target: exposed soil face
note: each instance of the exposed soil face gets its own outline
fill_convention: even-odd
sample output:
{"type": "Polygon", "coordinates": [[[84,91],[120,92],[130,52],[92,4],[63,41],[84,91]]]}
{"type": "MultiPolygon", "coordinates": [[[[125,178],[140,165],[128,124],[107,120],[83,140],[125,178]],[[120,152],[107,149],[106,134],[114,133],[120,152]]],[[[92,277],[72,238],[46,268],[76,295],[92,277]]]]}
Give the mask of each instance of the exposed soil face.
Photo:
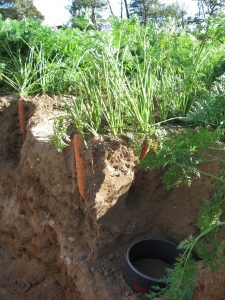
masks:
{"type": "MultiPolygon", "coordinates": [[[[82,150],[86,161],[87,195],[84,200],[80,197],[77,186],[73,149],[71,144],[62,153],[58,153],[50,140],[53,128],[53,118],[57,115],[61,104],[59,99],[46,96],[27,103],[27,131],[25,141],[18,135],[17,108],[15,99],[0,99],[0,186],[1,205],[0,218],[0,268],[4,270],[0,278],[0,294],[10,300],[8,295],[24,299],[68,299],[89,300],[142,299],[142,296],[133,294],[123,281],[121,267],[124,253],[130,242],[148,236],[166,239],[177,242],[195,232],[196,219],[203,200],[212,194],[213,182],[207,178],[196,181],[190,189],[184,186],[168,191],[161,181],[161,172],[143,173],[140,189],[131,188],[134,177],[136,158],[131,149],[127,148],[125,141],[104,137],[95,141],[87,140],[90,148],[82,150]]],[[[218,174],[220,165],[210,165],[210,172],[218,174]]]]}
{"type": "MultiPolygon", "coordinates": [[[[82,299],[79,294],[70,278],[62,274],[57,266],[49,264],[54,258],[54,250],[51,254],[51,247],[46,247],[51,260],[46,259],[42,261],[35,255],[28,251],[26,244],[30,242],[30,237],[37,235],[32,230],[25,216],[27,212],[23,207],[21,196],[21,192],[19,188],[21,182],[25,183],[20,170],[21,151],[23,144],[23,139],[18,132],[17,101],[16,97],[2,97],[0,101],[0,197],[1,195],[0,225],[0,299],[5,300],[14,299],[12,300],[39,299],[82,299]]],[[[34,103],[24,103],[27,121],[34,110],[34,103]]],[[[44,239],[40,243],[47,243],[44,239]]],[[[57,241],[52,240],[53,243],[57,241]]]]}
{"type": "Polygon", "coordinates": [[[9,98],[2,98],[0,104],[0,157],[1,157],[0,161],[0,165],[1,169],[0,176],[4,175],[4,170],[3,172],[4,165],[8,167],[12,167],[17,165],[18,161],[19,161],[20,149],[22,145],[22,141],[19,136],[18,130],[17,107],[16,97],[11,97],[9,98]]]}
{"type": "Polygon", "coordinates": [[[78,293],[69,295],[70,291],[65,287],[62,286],[57,279],[61,275],[55,270],[51,270],[39,260],[28,256],[26,253],[21,254],[21,256],[10,256],[8,251],[0,247],[0,266],[1,270],[0,277],[0,298],[3,300],[7,300],[11,299],[16,300],[51,299],[58,300],[71,298],[72,300],[74,296],[80,297],[78,293]]]}
{"type": "Polygon", "coordinates": [[[225,272],[224,268],[215,272],[211,272],[210,270],[206,268],[202,268],[200,271],[201,276],[197,283],[196,289],[194,295],[193,300],[203,300],[201,299],[208,300],[214,299],[217,300],[224,300],[225,298],[225,272]]]}

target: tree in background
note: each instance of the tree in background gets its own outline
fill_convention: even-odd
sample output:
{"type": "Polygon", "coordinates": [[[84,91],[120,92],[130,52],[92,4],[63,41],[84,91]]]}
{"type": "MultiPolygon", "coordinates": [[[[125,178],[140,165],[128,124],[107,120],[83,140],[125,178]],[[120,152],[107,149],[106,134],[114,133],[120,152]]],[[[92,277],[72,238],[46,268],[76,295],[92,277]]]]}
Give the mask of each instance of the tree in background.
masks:
{"type": "Polygon", "coordinates": [[[155,19],[159,14],[160,8],[161,6],[159,0],[132,0],[130,4],[130,10],[131,14],[137,14],[140,18],[143,23],[146,24],[148,18],[155,19]]]}
{"type": "Polygon", "coordinates": [[[185,19],[186,12],[177,2],[169,5],[165,5],[165,3],[162,7],[162,17],[165,19],[171,18],[175,20],[176,20],[176,22],[181,24],[183,28],[184,28],[186,20],[185,19]]]}
{"type": "MultiPolygon", "coordinates": [[[[129,17],[129,13],[128,4],[127,0],[124,0],[125,10],[126,8],[126,15],[128,19],[129,17]]],[[[121,2],[121,12],[122,10],[122,0],[121,2]]],[[[121,14],[122,16],[122,13],[121,14]]],[[[121,18],[122,20],[122,17],[121,18]]]]}
{"type": "Polygon", "coordinates": [[[197,27],[203,23],[208,19],[217,17],[219,14],[224,12],[225,10],[225,0],[196,0],[198,7],[198,12],[195,16],[194,18],[190,17],[188,19],[188,23],[197,25],[197,27]]]}
{"type": "Polygon", "coordinates": [[[158,0],[132,0],[130,6],[130,10],[131,14],[135,14],[139,15],[140,18],[145,25],[147,21],[148,20],[152,20],[153,22],[160,23],[170,17],[176,20],[177,21],[182,21],[183,24],[184,22],[184,17],[185,13],[183,9],[180,7],[178,3],[171,4],[169,5],[163,4],[158,0]]]}
{"type": "Polygon", "coordinates": [[[224,11],[225,7],[225,0],[197,0],[198,6],[198,14],[199,18],[203,18],[204,19],[208,17],[216,17],[219,13],[224,11]]]}
{"type": "Polygon", "coordinates": [[[32,0],[0,0],[0,14],[4,20],[5,19],[7,18],[20,20],[26,17],[35,18],[33,19],[43,20],[44,18],[42,14],[38,11],[32,0]]]}
{"type": "Polygon", "coordinates": [[[107,2],[111,15],[114,16],[114,13],[111,5],[110,0],[107,0],[107,2]]]}
{"type": "Polygon", "coordinates": [[[92,22],[96,27],[97,23],[97,17],[99,17],[99,12],[106,7],[108,3],[104,0],[73,0],[70,6],[69,7],[69,12],[71,13],[72,17],[81,17],[88,13],[90,13],[90,17],[92,22]]]}

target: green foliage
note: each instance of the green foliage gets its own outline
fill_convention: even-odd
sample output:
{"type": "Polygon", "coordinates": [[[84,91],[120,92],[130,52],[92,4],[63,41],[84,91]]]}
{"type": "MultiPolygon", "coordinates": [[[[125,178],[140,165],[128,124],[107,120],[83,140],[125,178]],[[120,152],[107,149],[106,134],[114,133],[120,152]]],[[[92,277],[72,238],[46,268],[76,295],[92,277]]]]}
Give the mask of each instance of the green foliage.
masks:
{"type": "Polygon", "coordinates": [[[201,170],[200,165],[210,162],[217,159],[216,157],[212,159],[206,155],[210,150],[210,148],[215,146],[216,142],[218,142],[223,134],[223,132],[219,130],[215,131],[203,130],[205,129],[197,130],[188,129],[170,134],[159,141],[159,147],[157,152],[149,151],[148,155],[140,163],[140,167],[146,169],[156,169],[163,168],[165,172],[163,177],[165,182],[168,187],[177,186],[183,182],[189,186],[194,179],[199,178],[201,174],[212,176],[201,170]]]}
{"type": "MultiPolygon", "coordinates": [[[[183,30],[178,30],[173,22],[169,22],[160,28],[151,22],[144,28],[136,17],[129,20],[112,19],[112,31],[108,33],[82,27],[82,31],[77,28],[69,28],[60,30],[52,29],[42,25],[38,21],[24,20],[19,22],[14,20],[0,21],[0,37],[2,44],[0,55],[1,87],[24,96],[39,93],[69,94],[74,96],[74,101],[70,101],[71,108],[65,111],[64,117],[71,121],[75,128],[95,135],[105,133],[114,135],[131,133],[144,135],[152,133],[157,125],[170,119],[181,119],[205,101],[207,102],[204,114],[208,113],[212,119],[212,105],[219,114],[213,121],[222,122],[223,114],[222,109],[222,94],[212,92],[215,75],[221,72],[223,66],[224,44],[217,41],[217,34],[212,31],[213,38],[209,40],[203,45],[202,41],[191,33],[183,30]],[[68,117],[73,110],[74,119],[68,117]],[[214,102],[219,103],[218,97],[221,101],[218,106],[214,102]]],[[[188,174],[179,173],[179,167],[174,173],[187,178],[194,173],[198,176],[194,169],[189,168],[188,174]]],[[[199,124],[195,116],[190,123],[199,124]]]]}
{"type": "Polygon", "coordinates": [[[130,4],[130,8],[131,14],[136,14],[140,17],[141,21],[145,23],[149,20],[153,21],[157,23],[161,23],[165,22],[168,18],[172,18],[178,22],[182,19],[185,13],[178,4],[179,3],[171,4],[163,4],[158,0],[132,0],[130,4]]]}
{"type": "Polygon", "coordinates": [[[38,11],[34,4],[32,0],[0,0],[0,15],[5,19],[7,18],[20,20],[26,18],[26,17],[35,19],[42,20],[44,19],[43,15],[38,11]]]}
{"type": "MultiPolygon", "coordinates": [[[[115,74],[119,72],[122,85],[127,86],[127,92],[123,88],[124,98],[136,98],[141,95],[141,104],[146,105],[149,97],[149,107],[140,130],[147,130],[146,121],[153,123],[175,117],[185,116],[194,102],[206,91],[219,67],[224,50],[224,44],[217,45],[207,44],[203,47],[201,42],[193,35],[182,30],[177,30],[173,23],[169,23],[160,29],[152,23],[143,28],[137,19],[133,18],[129,21],[112,19],[112,32],[107,33],[91,30],[88,24],[83,26],[82,30],[69,28],[60,30],[51,29],[35,21],[26,20],[19,22],[13,20],[5,22],[0,20],[0,37],[2,44],[0,51],[0,62],[7,62],[6,69],[10,67],[11,58],[8,49],[12,52],[14,56],[18,56],[18,50],[23,62],[29,54],[31,48],[36,50],[35,65],[41,62],[45,67],[42,71],[49,74],[45,76],[45,84],[51,80],[51,84],[39,85],[38,93],[49,92],[71,94],[77,94],[79,89],[79,72],[89,71],[98,73],[94,84],[98,85],[98,77],[104,77],[103,68],[105,59],[116,64],[113,68],[115,74]]],[[[43,77],[40,71],[39,77],[43,77]]]]}
{"type": "Polygon", "coordinates": [[[195,103],[192,108],[188,114],[187,119],[190,123],[197,125],[205,126],[209,125],[215,127],[220,127],[225,128],[225,73],[215,81],[212,88],[210,92],[208,92],[203,100],[195,103]]]}
{"type": "MultiPolygon", "coordinates": [[[[151,291],[145,298],[152,299],[155,297],[161,297],[166,300],[182,300],[191,299],[193,295],[196,281],[199,276],[198,267],[198,263],[194,258],[194,254],[198,256],[198,257],[204,265],[214,271],[224,267],[225,263],[225,258],[223,254],[225,247],[225,243],[218,241],[217,236],[220,228],[225,225],[225,223],[222,219],[225,211],[225,206],[224,202],[225,198],[225,185],[221,185],[221,181],[217,181],[215,192],[212,197],[205,205],[200,212],[198,221],[199,235],[196,237],[191,236],[180,243],[179,248],[181,250],[181,254],[174,266],[173,270],[169,270],[165,281],[167,286],[163,289],[158,289],[151,291]]],[[[220,179],[225,179],[224,169],[222,170],[220,179]]]]}
{"type": "MultiPolygon", "coordinates": [[[[94,135],[97,135],[101,122],[102,113],[101,108],[101,98],[96,90],[91,90],[88,86],[86,92],[88,97],[85,102],[81,97],[77,97],[73,99],[71,103],[67,102],[65,103],[64,108],[66,114],[69,122],[73,125],[76,130],[81,133],[88,132],[94,135]]],[[[84,77],[83,80],[87,80],[84,77]]],[[[83,83],[86,84],[86,82],[83,83]]]]}
{"type": "Polygon", "coordinates": [[[2,76],[5,81],[23,98],[27,96],[32,93],[34,93],[38,91],[37,85],[40,80],[38,79],[37,74],[39,70],[38,66],[34,60],[35,50],[31,48],[26,58],[21,55],[20,49],[18,49],[18,53],[14,54],[9,47],[7,50],[11,60],[7,61],[8,60],[3,60],[3,66],[2,76]]]}
{"type": "Polygon", "coordinates": [[[81,30],[81,31],[92,30],[94,29],[94,27],[92,23],[89,18],[85,15],[84,15],[77,17],[73,17],[71,18],[69,23],[71,28],[77,28],[81,30]]]}
{"type": "MultiPolygon", "coordinates": [[[[218,233],[218,229],[221,225],[221,220],[223,219],[225,210],[225,206],[224,202],[225,198],[225,186],[218,182],[214,194],[210,200],[206,201],[204,206],[201,210],[199,214],[197,225],[201,233],[209,231],[209,233],[205,236],[203,240],[198,241],[196,245],[196,251],[198,255],[203,261],[204,265],[205,265],[214,271],[225,266],[225,261],[224,253],[225,247],[225,242],[219,242],[217,238],[218,233]]],[[[225,177],[224,169],[222,169],[221,179],[225,177]]]]}
{"type": "MultiPolygon", "coordinates": [[[[196,39],[193,35],[184,31],[177,31],[172,23],[167,23],[167,28],[159,29],[151,23],[144,28],[135,18],[128,21],[120,22],[116,19],[112,19],[112,33],[103,35],[98,32],[89,31],[84,33],[89,40],[82,57],[78,61],[76,56],[73,63],[77,63],[75,70],[70,77],[76,80],[68,82],[68,87],[72,82],[74,86],[69,89],[75,96],[74,101],[69,104],[72,108],[66,110],[66,114],[70,115],[72,111],[76,122],[71,121],[76,131],[78,126],[80,131],[94,134],[109,133],[113,135],[132,133],[137,134],[151,134],[158,123],[171,119],[185,117],[192,106],[200,97],[205,95],[213,74],[213,66],[207,62],[212,58],[216,64],[221,58],[223,46],[212,50],[212,45],[203,47],[201,42],[196,39]],[[92,41],[98,41],[98,45],[94,45],[92,41]],[[98,51],[94,48],[98,46],[98,51]]],[[[191,181],[189,177],[198,177],[200,173],[192,164],[191,158],[188,166],[183,167],[183,158],[181,153],[185,149],[180,149],[180,157],[168,173],[168,184],[171,177],[177,177],[177,184],[186,177],[187,184],[191,181]]],[[[202,145],[208,139],[207,135],[203,141],[202,145]]],[[[196,165],[200,163],[196,157],[195,161],[196,165]]],[[[65,87],[65,81],[62,81],[65,87]]]]}
{"type": "MultiPolygon", "coordinates": [[[[83,134],[88,133],[92,135],[102,134],[127,135],[134,137],[150,136],[151,151],[139,165],[145,169],[164,168],[164,181],[170,187],[184,182],[190,186],[193,179],[198,178],[201,174],[214,176],[203,171],[200,165],[214,161],[224,164],[224,160],[213,151],[224,151],[223,145],[219,143],[224,134],[224,75],[224,53],[225,47],[223,34],[224,24],[224,16],[220,15],[213,23],[207,23],[205,28],[193,33],[177,29],[176,24],[170,22],[160,27],[150,23],[144,28],[136,17],[126,20],[112,19],[112,31],[107,33],[95,30],[85,23],[79,28],[69,28],[61,30],[52,29],[32,20],[17,21],[0,19],[0,80],[1,86],[19,94],[23,97],[32,94],[40,93],[71,94],[71,100],[65,100],[63,114],[55,119],[53,141],[59,151],[67,146],[74,130],[83,134]],[[153,134],[157,135],[158,126],[172,119],[189,121],[188,125],[205,127],[208,129],[188,129],[152,138],[153,134]],[[213,131],[211,127],[218,128],[213,131]]],[[[173,271],[169,271],[166,281],[168,285],[165,290],[155,291],[154,295],[165,295],[165,299],[181,300],[192,296],[195,280],[199,274],[191,251],[196,251],[206,265],[214,269],[224,263],[221,253],[225,246],[217,241],[218,229],[225,224],[221,220],[224,210],[224,204],[221,200],[224,194],[219,190],[214,199],[207,204],[202,211],[198,223],[200,234],[195,238],[191,237],[180,245],[183,252],[173,271]]],[[[217,179],[224,188],[225,178],[221,176],[217,179]]],[[[96,16],[96,11],[94,6],[93,24],[96,16]]]]}
{"type": "MultiPolygon", "coordinates": [[[[214,193],[211,199],[207,201],[205,201],[205,205],[204,206],[201,210],[198,218],[198,222],[197,224],[200,231],[205,231],[208,227],[212,228],[216,225],[219,224],[220,218],[221,218],[225,208],[224,206],[224,202],[223,202],[225,195],[225,186],[218,183],[218,187],[216,188],[214,193]]],[[[221,176],[222,179],[225,176],[221,176]]]]}
{"type": "Polygon", "coordinates": [[[107,3],[105,0],[73,0],[68,8],[69,8],[69,12],[70,12],[73,18],[80,17],[84,17],[84,16],[89,14],[92,22],[96,27],[97,23],[97,19],[98,21],[100,18],[99,12],[104,8],[106,7],[107,3]]]}
{"type": "Polygon", "coordinates": [[[170,283],[169,288],[166,293],[164,297],[165,300],[177,300],[190,299],[193,295],[193,291],[195,286],[195,282],[198,276],[199,275],[198,270],[196,263],[193,259],[189,258],[187,259],[185,255],[182,255],[175,264],[174,267],[173,272],[172,270],[169,274],[168,279],[170,283]]]}
{"type": "Polygon", "coordinates": [[[225,18],[225,14],[221,12],[216,16],[207,18],[203,24],[198,26],[196,30],[196,35],[205,42],[208,41],[212,41],[219,44],[225,40],[224,34],[225,24],[224,22],[225,18]]]}
{"type": "Polygon", "coordinates": [[[62,116],[57,118],[56,119],[55,117],[53,126],[54,134],[52,137],[52,141],[56,147],[58,149],[62,149],[69,145],[70,140],[69,136],[67,133],[68,126],[67,125],[67,120],[62,116]],[[56,129],[57,127],[57,131],[56,129]]]}
{"type": "Polygon", "coordinates": [[[197,0],[199,9],[199,15],[204,19],[207,17],[214,17],[219,13],[223,11],[225,7],[225,1],[223,0],[197,0]]]}
{"type": "Polygon", "coordinates": [[[106,1],[102,0],[73,0],[70,5],[69,8],[69,10],[72,16],[80,16],[87,12],[89,10],[99,10],[103,9],[106,5],[107,4],[106,1]]]}
{"type": "MultiPolygon", "coordinates": [[[[64,94],[74,93],[78,86],[77,77],[77,67],[82,59],[82,66],[87,68],[90,63],[90,54],[92,47],[97,51],[101,51],[101,44],[97,42],[100,37],[97,33],[93,34],[88,32],[82,32],[77,29],[56,30],[40,24],[39,22],[27,20],[21,21],[10,20],[5,22],[0,20],[0,37],[2,44],[0,51],[0,63],[4,66],[2,73],[6,72],[5,76],[10,77],[9,73],[15,77],[20,77],[20,68],[25,68],[27,58],[30,54],[32,48],[33,56],[32,54],[33,66],[38,66],[40,66],[37,75],[39,79],[38,87],[35,93],[46,93],[64,94]],[[13,64],[19,66],[14,68],[13,64]]],[[[10,82],[3,79],[2,85],[8,88],[10,82]]],[[[34,84],[35,78],[31,78],[29,83],[34,84]]],[[[104,33],[100,38],[104,41],[104,33]]],[[[35,67],[33,67],[33,73],[36,73],[35,67]]],[[[30,88],[30,94],[34,93],[30,88]]]]}
{"type": "Polygon", "coordinates": [[[183,252],[177,260],[173,266],[173,269],[168,269],[166,278],[164,279],[166,287],[162,289],[158,288],[154,289],[144,296],[148,299],[153,299],[157,297],[161,297],[165,300],[182,300],[191,299],[193,295],[194,287],[195,289],[196,280],[199,275],[199,273],[196,261],[193,259],[189,247],[192,251],[192,247],[195,240],[190,238],[182,243],[179,247],[183,252]]]}

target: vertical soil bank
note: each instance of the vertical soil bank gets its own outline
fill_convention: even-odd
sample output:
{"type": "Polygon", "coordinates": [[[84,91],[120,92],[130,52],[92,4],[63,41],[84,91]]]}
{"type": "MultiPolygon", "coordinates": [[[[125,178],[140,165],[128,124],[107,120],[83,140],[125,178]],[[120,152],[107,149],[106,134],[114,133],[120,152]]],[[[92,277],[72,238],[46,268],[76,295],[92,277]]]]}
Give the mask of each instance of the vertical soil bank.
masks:
{"type": "MultiPolygon", "coordinates": [[[[0,135],[1,139],[0,158],[1,209],[0,226],[2,253],[7,252],[5,260],[8,264],[19,263],[21,258],[31,271],[34,265],[40,264],[40,271],[43,281],[36,280],[36,285],[28,280],[28,292],[46,280],[50,287],[57,286],[62,295],[61,299],[95,300],[116,299],[141,299],[141,296],[133,295],[124,283],[121,272],[121,258],[128,244],[138,238],[149,236],[168,239],[177,242],[194,232],[197,215],[203,200],[211,195],[214,183],[206,177],[196,181],[190,189],[183,186],[178,189],[167,191],[163,185],[160,172],[145,173],[139,189],[131,189],[134,176],[136,158],[124,141],[105,137],[93,142],[88,141],[90,147],[88,151],[84,150],[83,156],[86,157],[86,172],[87,188],[85,200],[81,198],[78,191],[73,150],[72,144],[61,153],[57,152],[50,139],[53,129],[53,117],[57,115],[58,99],[51,99],[47,96],[29,102],[27,130],[25,141],[21,143],[17,134],[15,103],[13,99],[6,99],[0,114],[0,135]],[[93,172],[88,171],[93,168],[93,172]]],[[[217,175],[220,165],[211,165],[209,170],[217,175]]],[[[44,296],[39,299],[47,299],[51,296],[44,296]]],[[[0,277],[0,285],[5,279],[0,277]]],[[[204,294],[204,289],[201,285],[201,293],[204,294]]],[[[25,299],[31,299],[26,295],[25,299]]]]}

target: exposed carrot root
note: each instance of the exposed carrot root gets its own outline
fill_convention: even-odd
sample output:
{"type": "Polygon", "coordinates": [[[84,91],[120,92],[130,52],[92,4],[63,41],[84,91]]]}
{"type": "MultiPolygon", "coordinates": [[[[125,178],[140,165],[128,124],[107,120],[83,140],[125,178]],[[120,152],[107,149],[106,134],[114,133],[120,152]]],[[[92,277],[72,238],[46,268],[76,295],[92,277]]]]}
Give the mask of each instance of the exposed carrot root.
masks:
{"type": "Polygon", "coordinates": [[[145,157],[147,154],[149,150],[148,142],[147,138],[145,138],[142,144],[141,152],[140,156],[140,160],[145,158],[145,157]]]}
{"type": "Polygon", "coordinates": [[[82,152],[84,148],[84,141],[83,136],[79,134],[75,134],[73,140],[74,150],[74,154],[76,165],[77,182],[78,186],[79,192],[82,198],[85,198],[86,194],[86,189],[85,170],[85,164],[84,159],[82,155],[82,152]]]}
{"type": "Polygon", "coordinates": [[[19,133],[24,139],[25,135],[25,119],[24,106],[23,101],[20,97],[18,100],[18,111],[19,127],[19,133]]]}
{"type": "MultiPolygon", "coordinates": [[[[149,150],[148,141],[146,137],[143,141],[141,151],[140,158],[139,158],[140,160],[145,158],[149,150]]],[[[135,186],[137,188],[141,186],[142,176],[143,178],[143,172],[142,170],[138,170],[135,176],[134,183],[134,188],[135,186]]]]}

